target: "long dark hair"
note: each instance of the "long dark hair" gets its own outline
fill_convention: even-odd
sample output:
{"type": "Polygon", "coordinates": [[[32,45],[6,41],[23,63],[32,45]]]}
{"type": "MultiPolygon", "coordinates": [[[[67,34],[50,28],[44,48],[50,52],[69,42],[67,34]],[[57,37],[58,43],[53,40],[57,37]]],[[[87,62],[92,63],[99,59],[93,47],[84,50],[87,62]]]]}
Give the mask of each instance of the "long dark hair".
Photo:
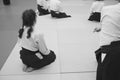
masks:
{"type": "Polygon", "coordinates": [[[19,31],[19,33],[18,37],[21,38],[22,38],[22,35],[24,31],[24,27],[29,27],[29,29],[27,33],[27,38],[30,38],[31,36],[31,32],[33,31],[33,27],[36,21],[36,14],[34,10],[30,9],[29,10],[25,10],[22,15],[22,23],[23,21],[22,27],[19,31]]]}

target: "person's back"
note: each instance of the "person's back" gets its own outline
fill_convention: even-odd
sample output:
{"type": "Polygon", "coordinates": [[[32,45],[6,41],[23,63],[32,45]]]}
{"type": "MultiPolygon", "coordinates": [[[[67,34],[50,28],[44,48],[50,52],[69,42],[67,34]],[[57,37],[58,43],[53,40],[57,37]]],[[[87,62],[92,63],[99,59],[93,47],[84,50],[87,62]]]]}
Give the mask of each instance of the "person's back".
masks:
{"type": "Polygon", "coordinates": [[[110,42],[120,40],[120,21],[119,23],[120,19],[120,4],[116,4],[118,5],[113,5],[104,7],[102,10],[101,26],[102,26],[100,34],[100,41],[101,39],[100,44],[101,45],[111,44],[110,43],[110,42]]]}
{"type": "Polygon", "coordinates": [[[28,28],[24,28],[24,31],[21,39],[20,42],[21,45],[20,46],[25,48],[29,50],[36,51],[38,50],[37,45],[32,37],[28,38],[27,37],[28,28]]]}

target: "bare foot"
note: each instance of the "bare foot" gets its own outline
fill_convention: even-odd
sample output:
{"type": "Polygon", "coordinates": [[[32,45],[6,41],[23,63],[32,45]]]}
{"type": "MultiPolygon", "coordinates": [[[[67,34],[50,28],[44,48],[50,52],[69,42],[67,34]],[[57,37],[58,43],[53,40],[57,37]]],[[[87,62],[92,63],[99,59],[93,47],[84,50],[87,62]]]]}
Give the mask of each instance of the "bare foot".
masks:
{"type": "Polygon", "coordinates": [[[31,72],[35,69],[34,68],[30,67],[28,67],[25,72],[31,72]]]}
{"type": "Polygon", "coordinates": [[[23,67],[23,71],[26,72],[27,66],[25,64],[23,67]]]}

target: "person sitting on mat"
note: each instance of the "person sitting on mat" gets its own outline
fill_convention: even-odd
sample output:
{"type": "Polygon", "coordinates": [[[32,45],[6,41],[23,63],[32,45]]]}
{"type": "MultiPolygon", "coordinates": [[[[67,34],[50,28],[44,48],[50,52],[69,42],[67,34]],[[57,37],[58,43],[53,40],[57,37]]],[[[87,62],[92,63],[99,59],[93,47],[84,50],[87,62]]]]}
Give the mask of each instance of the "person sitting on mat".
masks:
{"type": "Polygon", "coordinates": [[[88,20],[91,21],[95,21],[100,22],[101,16],[101,11],[104,5],[104,1],[103,3],[104,0],[95,0],[95,3],[94,1],[90,9],[90,16],[88,20]]]}
{"type": "Polygon", "coordinates": [[[61,2],[58,0],[49,0],[49,10],[51,14],[52,17],[57,18],[64,18],[70,17],[72,16],[68,15],[64,12],[63,11],[61,6],[61,2]]]}
{"type": "Polygon", "coordinates": [[[56,57],[55,53],[51,50],[48,49],[45,43],[45,41],[43,36],[44,35],[40,33],[35,31],[36,15],[35,11],[31,9],[27,9],[29,10],[25,10],[22,15],[22,19],[23,25],[22,23],[22,28],[19,29],[18,41],[20,46],[22,49],[20,51],[20,57],[24,65],[23,70],[23,71],[27,72],[31,72],[31,71],[39,69],[45,66],[50,64],[55,61],[56,57]]]}
{"type": "Polygon", "coordinates": [[[39,14],[39,16],[50,14],[50,12],[48,10],[48,0],[37,0],[37,10],[39,14]]]}

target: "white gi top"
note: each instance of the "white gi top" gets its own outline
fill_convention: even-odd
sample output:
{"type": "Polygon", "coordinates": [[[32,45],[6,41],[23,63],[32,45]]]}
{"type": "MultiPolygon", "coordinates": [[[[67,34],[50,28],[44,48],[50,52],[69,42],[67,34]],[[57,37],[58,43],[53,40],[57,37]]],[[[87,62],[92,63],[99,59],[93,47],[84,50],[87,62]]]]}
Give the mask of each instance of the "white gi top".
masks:
{"type": "Polygon", "coordinates": [[[24,31],[21,39],[20,40],[20,46],[25,48],[26,49],[33,51],[37,51],[38,50],[45,55],[49,54],[50,51],[48,50],[44,40],[43,34],[37,33],[37,34],[33,32],[32,31],[31,38],[27,38],[27,34],[28,28],[24,28],[24,31]]]}
{"type": "Polygon", "coordinates": [[[49,0],[49,10],[57,11],[58,12],[62,12],[63,11],[62,8],[61,2],[58,0],[49,0]]]}
{"type": "Polygon", "coordinates": [[[120,3],[118,4],[104,7],[103,6],[102,13],[101,23],[102,27],[101,25],[100,39],[100,45],[107,45],[111,43],[112,41],[116,41],[120,40],[120,3]]]}
{"type": "Polygon", "coordinates": [[[103,1],[97,1],[93,2],[93,3],[90,9],[90,13],[95,12],[101,12],[102,7],[103,9],[104,3],[103,1]]]}
{"type": "Polygon", "coordinates": [[[42,8],[44,9],[48,9],[49,5],[48,1],[44,0],[37,0],[37,4],[44,7],[42,8]]]}

